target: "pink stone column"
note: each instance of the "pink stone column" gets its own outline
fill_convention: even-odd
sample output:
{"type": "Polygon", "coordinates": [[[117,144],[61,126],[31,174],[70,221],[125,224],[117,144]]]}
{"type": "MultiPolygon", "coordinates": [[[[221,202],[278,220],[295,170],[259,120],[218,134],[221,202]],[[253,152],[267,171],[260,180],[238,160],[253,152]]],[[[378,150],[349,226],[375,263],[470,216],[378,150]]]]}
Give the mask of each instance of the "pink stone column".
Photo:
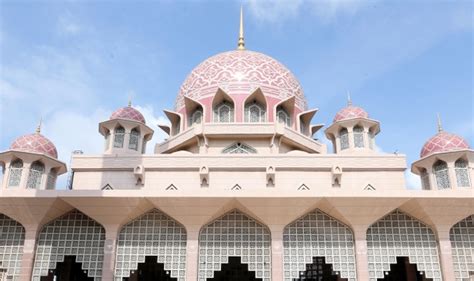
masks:
{"type": "Polygon", "coordinates": [[[438,243],[439,243],[440,259],[440,263],[443,279],[446,281],[451,280],[455,280],[454,270],[453,265],[452,250],[451,243],[449,235],[449,227],[445,227],[437,229],[438,243]]]}
{"type": "Polygon", "coordinates": [[[357,278],[359,281],[369,280],[368,262],[366,232],[368,227],[359,227],[354,230],[355,248],[356,262],[357,278]]]}
{"type": "Polygon", "coordinates": [[[272,240],[272,247],[271,273],[272,274],[271,279],[273,281],[284,281],[283,264],[283,249],[284,251],[283,242],[283,229],[279,227],[277,228],[270,228],[272,240]]]}
{"type": "Polygon", "coordinates": [[[112,281],[114,277],[114,273],[116,253],[116,244],[119,231],[119,226],[115,225],[105,227],[106,236],[104,248],[104,258],[102,272],[102,280],[112,281]]]}
{"type": "Polygon", "coordinates": [[[193,228],[187,230],[186,256],[186,281],[193,281],[198,280],[199,268],[198,261],[199,263],[199,228],[193,228]]]}
{"type": "Polygon", "coordinates": [[[24,243],[22,259],[21,264],[20,279],[18,280],[25,281],[30,281],[32,278],[35,254],[36,239],[39,228],[39,225],[25,225],[25,239],[24,243]]]}

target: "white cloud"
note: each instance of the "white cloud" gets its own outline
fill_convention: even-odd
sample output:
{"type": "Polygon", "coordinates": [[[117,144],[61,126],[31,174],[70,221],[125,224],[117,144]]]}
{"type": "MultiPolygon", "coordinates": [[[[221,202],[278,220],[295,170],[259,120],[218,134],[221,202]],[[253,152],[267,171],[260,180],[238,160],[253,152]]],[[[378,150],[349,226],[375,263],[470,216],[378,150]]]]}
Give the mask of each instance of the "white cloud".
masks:
{"type": "Polygon", "coordinates": [[[70,12],[66,12],[63,14],[58,18],[57,27],[59,34],[64,35],[74,35],[80,33],[83,29],[82,25],[76,20],[70,12]]]}

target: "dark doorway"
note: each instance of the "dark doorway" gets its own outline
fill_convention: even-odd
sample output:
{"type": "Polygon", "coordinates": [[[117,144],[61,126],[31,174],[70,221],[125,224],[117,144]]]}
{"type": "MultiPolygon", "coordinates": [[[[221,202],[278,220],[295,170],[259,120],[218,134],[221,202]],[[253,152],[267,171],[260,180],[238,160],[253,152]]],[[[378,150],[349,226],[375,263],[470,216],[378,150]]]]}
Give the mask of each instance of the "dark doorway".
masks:
{"type": "Polygon", "coordinates": [[[95,279],[87,276],[87,271],[81,269],[82,265],[83,264],[76,262],[76,256],[65,256],[63,262],[58,262],[55,269],[50,271],[48,275],[49,276],[41,277],[41,281],[92,281],[95,279]]]}
{"type": "Polygon", "coordinates": [[[157,256],[147,256],[144,263],[138,263],[138,269],[132,272],[129,278],[124,278],[123,281],[177,281],[177,278],[170,278],[170,272],[164,270],[164,265],[157,262],[157,256]]]}
{"type": "Polygon", "coordinates": [[[347,281],[347,279],[340,278],[333,270],[331,264],[326,264],[324,257],[313,257],[313,262],[306,265],[306,271],[300,272],[300,277],[292,280],[297,281],[303,281],[301,280],[308,281],[347,281]]]}
{"type": "Polygon", "coordinates": [[[410,264],[408,257],[397,257],[397,263],[390,265],[390,270],[386,276],[382,279],[378,279],[378,281],[430,281],[433,279],[426,278],[423,273],[418,271],[416,264],[410,264]]]}
{"type": "Polygon", "coordinates": [[[229,257],[229,260],[227,264],[222,264],[220,271],[215,272],[214,278],[208,278],[207,281],[262,281],[262,279],[257,279],[255,276],[255,272],[248,270],[248,264],[242,264],[240,257],[229,257]]]}

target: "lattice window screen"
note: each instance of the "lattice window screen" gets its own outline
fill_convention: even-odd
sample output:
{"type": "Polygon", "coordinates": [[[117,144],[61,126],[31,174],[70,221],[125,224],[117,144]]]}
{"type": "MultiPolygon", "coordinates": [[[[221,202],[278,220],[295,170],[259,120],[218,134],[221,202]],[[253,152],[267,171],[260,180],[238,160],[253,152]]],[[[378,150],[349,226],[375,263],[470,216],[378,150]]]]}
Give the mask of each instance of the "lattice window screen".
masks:
{"type": "Polygon", "coordinates": [[[396,257],[408,257],[410,263],[417,265],[418,271],[422,271],[426,276],[434,281],[442,281],[438,250],[436,238],[432,230],[427,226],[398,210],[397,210],[381,219],[370,227],[367,232],[367,241],[369,269],[369,281],[377,281],[378,278],[384,278],[384,272],[390,271],[390,264],[396,264],[396,257]]]}
{"type": "Polygon", "coordinates": [[[82,269],[87,271],[87,275],[94,278],[95,281],[100,281],[102,276],[102,268],[104,256],[104,252],[105,230],[101,225],[77,210],[74,210],[66,214],[45,225],[39,234],[34,265],[32,281],[40,281],[41,276],[47,276],[50,270],[54,270],[59,262],[63,262],[65,256],[76,256],[76,262],[81,263],[82,269]]]}
{"type": "Polygon", "coordinates": [[[117,252],[115,272],[115,281],[122,281],[124,277],[130,277],[130,270],[137,270],[138,264],[145,262],[146,256],[157,256],[157,261],[164,264],[164,269],[170,272],[170,276],[180,281],[185,281],[186,257],[186,244],[187,238],[185,228],[173,219],[158,210],[154,209],[124,226],[120,232],[117,243],[117,252]]]}
{"type": "Polygon", "coordinates": [[[20,273],[24,242],[25,238],[25,230],[23,226],[14,220],[0,213],[0,277],[2,277],[6,280],[20,280],[20,273]]]}
{"type": "Polygon", "coordinates": [[[461,221],[452,227],[450,231],[450,238],[452,247],[452,251],[455,277],[457,281],[469,280],[469,273],[474,274],[474,215],[472,215],[461,221]]]}
{"type": "Polygon", "coordinates": [[[345,278],[349,281],[356,281],[356,267],[355,262],[354,239],[351,230],[345,225],[324,213],[318,210],[309,213],[286,227],[283,234],[284,256],[284,280],[289,281],[300,277],[300,273],[306,271],[306,265],[313,263],[313,257],[325,257],[326,263],[333,265],[333,271],[338,272],[340,277],[345,278]]]}
{"type": "Polygon", "coordinates": [[[214,272],[221,270],[221,265],[227,263],[229,257],[241,257],[241,262],[248,265],[248,269],[255,272],[255,276],[263,281],[271,281],[271,238],[270,231],[263,225],[259,223],[237,210],[233,210],[210,224],[204,227],[201,231],[199,239],[199,272],[198,281],[204,281],[214,277],[214,272]]]}

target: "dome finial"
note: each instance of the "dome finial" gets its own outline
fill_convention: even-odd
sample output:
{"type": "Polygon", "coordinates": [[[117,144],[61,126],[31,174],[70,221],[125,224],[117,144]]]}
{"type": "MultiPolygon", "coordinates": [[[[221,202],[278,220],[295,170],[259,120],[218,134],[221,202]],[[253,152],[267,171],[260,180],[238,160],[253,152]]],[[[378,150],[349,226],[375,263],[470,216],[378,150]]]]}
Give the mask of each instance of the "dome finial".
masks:
{"type": "Polygon", "coordinates": [[[437,122],[438,132],[442,132],[443,130],[441,120],[440,115],[441,114],[437,113],[437,122]]]}
{"type": "Polygon", "coordinates": [[[128,107],[131,107],[132,103],[132,97],[130,94],[128,102],[128,107]]]}
{"type": "Polygon", "coordinates": [[[243,19],[243,8],[241,5],[240,14],[240,25],[239,34],[238,45],[237,49],[240,50],[245,50],[244,32],[243,19]]]}
{"type": "Polygon", "coordinates": [[[38,125],[36,129],[36,133],[39,134],[41,133],[42,119],[42,118],[41,116],[38,124],[38,125]]]}
{"type": "Polygon", "coordinates": [[[352,104],[351,96],[349,91],[347,91],[347,105],[349,106],[353,105],[352,104]]]}

